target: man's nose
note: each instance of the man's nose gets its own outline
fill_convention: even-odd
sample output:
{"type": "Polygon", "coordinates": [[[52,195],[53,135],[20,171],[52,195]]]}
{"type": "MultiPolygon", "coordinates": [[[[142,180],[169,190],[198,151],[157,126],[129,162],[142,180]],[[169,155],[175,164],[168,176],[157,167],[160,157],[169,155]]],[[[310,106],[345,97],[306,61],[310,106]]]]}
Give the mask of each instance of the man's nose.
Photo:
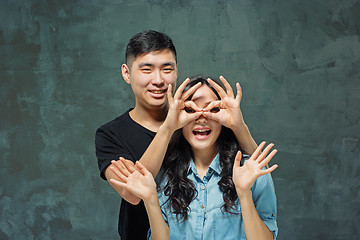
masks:
{"type": "Polygon", "coordinates": [[[154,76],[152,80],[153,85],[162,85],[164,84],[164,80],[162,76],[160,71],[156,71],[154,74],[154,76]]]}

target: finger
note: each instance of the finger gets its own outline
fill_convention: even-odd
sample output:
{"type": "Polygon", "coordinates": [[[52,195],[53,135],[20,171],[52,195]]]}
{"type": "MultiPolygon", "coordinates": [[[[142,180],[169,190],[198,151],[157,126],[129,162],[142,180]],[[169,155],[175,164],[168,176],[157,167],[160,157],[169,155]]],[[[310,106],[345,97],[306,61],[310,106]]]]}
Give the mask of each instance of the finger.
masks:
{"type": "Polygon", "coordinates": [[[234,94],[232,88],[226,79],[222,76],[219,77],[225,88],[227,92],[227,95],[232,98],[234,98],[234,94]]]}
{"type": "Polygon", "coordinates": [[[207,105],[203,110],[205,112],[209,111],[216,107],[220,107],[221,103],[221,101],[219,100],[217,101],[212,101],[209,105],[208,103],[208,107],[207,105]]]}
{"type": "Polygon", "coordinates": [[[196,113],[188,114],[188,116],[186,120],[187,123],[193,121],[193,120],[197,120],[202,114],[203,116],[203,112],[194,112],[196,113]]]}
{"type": "Polygon", "coordinates": [[[199,82],[193,86],[185,92],[182,94],[181,99],[184,101],[190,97],[194,92],[202,86],[202,84],[203,83],[199,82]]]}
{"type": "Polygon", "coordinates": [[[277,169],[278,165],[276,164],[274,164],[274,165],[267,169],[261,171],[261,175],[265,175],[272,172],[276,169],[277,169]]]}
{"type": "Polygon", "coordinates": [[[237,93],[237,95],[235,99],[236,99],[236,101],[240,102],[242,97],[242,89],[239,83],[236,83],[237,93]]]}
{"type": "Polygon", "coordinates": [[[127,176],[126,176],[119,171],[118,169],[113,166],[108,167],[110,168],[110,169],[122,182],[126,183],[127,181],[127,176]]]}
{"type": "Polygon", "coordinates": [[[119,161],[112,160],[111,162],[113,167],[116,167],[121,173],[122,174],[127,177],[131,174],[126,168],[122,162],[121,159],[124,159],[121,157],[119,161]]]}
{"type": "Polygon", "coordinates": [[[188,78],[185,79],[185,80],[179,87],[176,91],[174,97],[174,99],[180,99],[180,95],[181,96],[183,91],[188,83],[189,83],[190,79],[188,78]]]}
{"type": "Polygon", "coordinates": [[[196,103],[192,101],[185,101],[184,104],[185,107],[190,108],[196,111],[197,112],[201,112],[204,110],[200,108],[196,105],[196,103]]]}
{"type": "Polygon", "coordinates": [[[277,152],[277,149],[274,149],[259,165],[259,166],[261,169],[267,165],[277,152]]]}
{"type": "Polygon", "coordinates": [[[242,152],[240,151],[238,151],[236,155],[234,163],[233,168],[240,167],[240,165],[242,157],[242,152]]]}
{"type": "Polygon", "coordinates": [[[216,91],[219,95],[221,99],[225,98],[227,96],[225,91],[224,90],[224,89],[211,79],[209,77],[207,80],[209,83],[216,91]]]}
{"type": "Polygon", "coordinates": [[[266,142],[264,140],[257,148],[251,156],[250,159],[255,160],[257,159],[260,153],[266,142]]]}
{"type": "Polygon", "coordinates": [[[141,162],[137,161],[136,164],[137,168],[138,168],[140,173],[145,176],[149,174],[151,174],[141,162]]]}
{"type": "Polygon", "coordinates": [[[122,158],[121,161],[124,165],[127,170],[131,173],[132,173],[137,170],[135,167],[134,163],[132,161],[122,158]]]}
{"type": "Polygon", "coordinates": [[[172,86],[170,83],[167,90],[167,97],[169,102],[171,102],[173,100],[172,95],[172,90],[173,92],[172,87],[172,86]]]}
{"type": "Polygon", "coordinates": [[[219,122],[220,119],[219,112],[218,113],[214,113],[206,111],[206,113],[204,110],[203,115],[208,119],[209,119],[213,120],[217,122],[219,122]]]}
{"type": "Polygon", "coordinates": [[[258,163],[262,162],[269,152],[270,150],[274,145],[273,143],[270,143],[263,151],[256,160],[258,163]]]}
{"type": "Polygon", "coordinates": [[[114,179],[110,179],[109,181],[114,184],[120,187],[125,188],[126,188],[126,183],[121,182],[114,179]]]}

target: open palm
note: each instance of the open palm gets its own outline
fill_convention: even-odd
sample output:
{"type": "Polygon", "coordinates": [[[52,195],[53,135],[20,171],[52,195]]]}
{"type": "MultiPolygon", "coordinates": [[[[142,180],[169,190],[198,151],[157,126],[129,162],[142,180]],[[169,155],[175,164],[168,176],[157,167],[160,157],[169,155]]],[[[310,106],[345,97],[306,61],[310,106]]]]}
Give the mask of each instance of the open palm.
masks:
{"type": "Polygon", "coordinates": [[[114,179],[110,179],[110,181],[119,186],[124,187],[133,194],[137,197],[140,198],[145,201],[150,198],[156,194],[157,194],[156,188],[156,184],[152,175],[140,162],[136,162],[136,166],[138,170],[136,170],[131,173],[127,174],[119,173],[123,175],[121,176],[122,182],[118,181],[114,179]]]}
{"type": "Polygon", "coordinates": [[[233,169],[233,181],[235,185],[238,195],[249,192],[252,186],[258,177],[270,173],[275,170],[279,166],[275,164],[271,167],[267,169],[263,169],[277,152],[276,148],[268,155],[269,151],[275,144],[270,144],[266,147],[262,153],[261,152],[262,148],[265,146],[265,142],[262,142],[249,159],[245,162],[243,166],[240,166],[241,152],[238,152],[235,159],[233,169]]]}

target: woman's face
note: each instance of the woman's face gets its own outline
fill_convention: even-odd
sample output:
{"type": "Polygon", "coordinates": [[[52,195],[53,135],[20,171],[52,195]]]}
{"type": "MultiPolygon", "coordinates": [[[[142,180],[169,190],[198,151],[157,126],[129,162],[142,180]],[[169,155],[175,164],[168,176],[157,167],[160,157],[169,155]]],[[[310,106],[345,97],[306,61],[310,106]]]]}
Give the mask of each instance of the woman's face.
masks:
{"type": "MultiPolygon", "coordinates": [[[[204,150],[212,152],[216,150],[216,141],[222,129],[222,125],[217,122],[213,120],[208,119],[202,115],[198,119],[191,122],[184,126],[182,131],[185,138],[191,146],[193,150],[204,150]]],[[[200,108],[205,108],[209,104],[214,101],[219,100],[215,94],[207,85],[202,85],[194,94],[191,100],[200,108]]],[[[218,109],[213,109],[214,112],[218,109]]]]}

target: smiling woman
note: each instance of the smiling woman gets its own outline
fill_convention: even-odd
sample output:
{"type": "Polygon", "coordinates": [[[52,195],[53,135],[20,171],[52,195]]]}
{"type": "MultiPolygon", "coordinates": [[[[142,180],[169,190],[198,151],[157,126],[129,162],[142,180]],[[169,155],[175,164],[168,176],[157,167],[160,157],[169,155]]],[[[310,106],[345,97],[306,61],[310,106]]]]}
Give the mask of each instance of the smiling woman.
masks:
{"type": "MultiPolygon", "coordinates": [[[[234,132],[223,124],[227,111],[226,107],[232,102],[236,109],[240,105],[240,88],[236,97],[231,96],[231,91],[227,89],[230,96],[213,80],[197,77],[193,77],[183,91],[201,83],[201,87],[188,97],[186,103],[186,113],[198,116],[173,133],[163,164],[164,176],[157,189],[152,175],[141,163],[137,162],[137,169],[124,174],[123,167],[112,171],[122,177],[123,182],[113,181],[111,182],[127,188],[144,201],[150,223],[149,238],[159,239],[273,239],[277,237],[276,210],[276,199],[273,182],[269,173],[276,169],[277,164],[266,170],[265,166],[276,153],[276,150],[270,151],[274,144],[270,144],[260,153],[265,145],[265,141],[258,147],[251,157],[242,158],[241,150],[234,132]],[[225,100],[229,101],[226,105],[225,100]]],[[[220,78],[226,87],[228,84],[224,78],[220,78]]]]}

